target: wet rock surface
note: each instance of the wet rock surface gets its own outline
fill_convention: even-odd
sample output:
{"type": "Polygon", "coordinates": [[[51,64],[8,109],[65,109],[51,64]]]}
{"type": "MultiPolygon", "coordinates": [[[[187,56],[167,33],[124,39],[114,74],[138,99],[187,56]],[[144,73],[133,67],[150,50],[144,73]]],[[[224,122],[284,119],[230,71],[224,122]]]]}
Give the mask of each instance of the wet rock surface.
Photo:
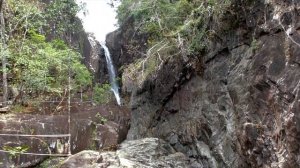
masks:
{"type": "Polygon", "coordinates": [[[155,138],[146,138],[137,140],[123,142],[115,151],[103,152],[102,153],[94,151],[83,151],[66,159],[61,165],[61,168],[85,167],[106,168],[115,168],[119,167],[134,168],[136,167],[151,168],[165,167],[166,168],[176,167],[181,168],[187,167],[187,159],[185,155],[181,153],[177,152],[168,144],[162,140],[155,138]]]}
{"type": "Polygon", "coordinates": [[[83,44],[84,44],[83,54],[84,56],[84,62],[85,64],[93,75],[94,82],[97,83],[102,83],[100,84],[106,83],[109,81],[109,77],[108,73],[106,60],[104,50],[100,44],[96,39],[93,34],[88,34],[88,36],[85,40],[83,44]]]}

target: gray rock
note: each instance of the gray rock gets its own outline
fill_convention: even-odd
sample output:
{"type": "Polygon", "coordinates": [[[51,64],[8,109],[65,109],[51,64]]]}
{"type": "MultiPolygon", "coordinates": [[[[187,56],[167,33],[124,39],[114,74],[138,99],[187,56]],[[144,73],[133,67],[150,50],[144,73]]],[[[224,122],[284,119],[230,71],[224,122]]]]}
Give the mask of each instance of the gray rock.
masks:
{"type": "Polygon", "coordinates": [[[108,83],[109,81],[108,70],[107,72],[106,61],[104,51],[102,47],[98,41],[96,39],[93,34],[87,34],[87,38],[84,43],[85,46],[86,44],[86,48],[84,48],[84,62],[87,67],[93,75],[94,77],[94,82],[99,83],[108,83]]]}
{"type": "Polygon", "coordinates": [[[147,48],[147,35],[143,33],[136,31],[136,29],[133,24],[134,20],[131,16],[122,26],[117,30],[106,35],[106,44],[110,51],[112,59],[116,68],[117,72],[120,72],[117,74],[122,74],[123,70],[122,71],[122,66],[123,68],[127,65],[134,62],[137,59],[142,57],[144,56],[140,53],[145,53],[145,52],[147,48]]]}
{"type": "Polygon", "coordinates": [[[71,168],[75,167],[94,168],[100,168],[104,167],[111,168],[120,168],[124,167],[129,168],[157,168],[161,167],[168,168],[174,167],[179,168],[183,168],[187,167],[187,159],[185,155],[181,153],[175,151],[172,147],[162,140],[155,138],[146,138],[142,139],[130,141],[126,141],[122,143],[117,151],[111,152],[105,152],[101,153],[93,151],[83,151],[79,153],[68,158],[62,163],[61,168],[71,168]]]}

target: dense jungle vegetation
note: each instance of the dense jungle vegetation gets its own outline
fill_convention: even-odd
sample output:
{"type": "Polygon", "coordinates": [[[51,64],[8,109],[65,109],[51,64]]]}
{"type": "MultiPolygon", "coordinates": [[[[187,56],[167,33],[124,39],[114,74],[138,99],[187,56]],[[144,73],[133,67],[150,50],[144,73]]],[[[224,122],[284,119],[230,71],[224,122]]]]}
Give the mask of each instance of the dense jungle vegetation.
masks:
{"type": "Polygon", "coordinates": [[[2,63],[1,73],[3,77],[2,83],[3,101],[7,101],[9,97],[13,96],[13,100],[18,98],[15,96],[22,96],[21,100],[28,99],[44,99],[50,96],[54,96],[63,97],[66,93],[70,84],[71,91],[74,92],[92,84],[91,74],[82,62],[82,57],[80,53],[80,46],[72,45],[72,35],[83,31],[80,20],[75,16],[79,11],[83,9],[83,5],[77,5],[74,0],[58,0],[54,1],[28,0],[0,0],[0,6],[1,27],[0,34],[1,39],[0,44],[2,63]],[[15,95],[10,95],[9,90],[15,90],[15,95]]]}

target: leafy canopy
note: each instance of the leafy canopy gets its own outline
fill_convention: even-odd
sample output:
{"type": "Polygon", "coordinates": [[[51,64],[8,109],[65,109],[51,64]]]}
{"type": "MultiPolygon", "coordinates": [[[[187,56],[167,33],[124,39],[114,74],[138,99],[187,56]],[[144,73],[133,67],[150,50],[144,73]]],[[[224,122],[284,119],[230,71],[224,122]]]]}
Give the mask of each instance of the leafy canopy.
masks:
{"type": "Polygon", "coordinates": [[[77,89],[80,87],[85,87],[91,85],[92,78],[89,72],[85,66],[81,62],[81,58],[79,53],[71,49],[61,40],[56,39],[50,42],[46,42],[44,36],[35,32],[31,30],[29,32],[29,36],[23,43],[23,47],[18,50],[11,48],[11,54],[12,70],[15,77],[16,77],[14,82],[17,84],[23,83],[23,87],[39,92],[47,92],[62,93],[66,88],[68,84],[68,75],[72,76],[71,84],[73,89],[77,89]]]}
{"type": "Polygon", "coordinates": [[[11,77],[9,82],[21,91],[32,93],[37,93],[34,95],[49,94],[60,95],[65,92],[70,82],[71,89],[75,91],[91,85],[92,81],[91,75],[87,68],[83,65],[81,55],[75,50],[71,48],[69,41],[68,36],[78,32],[81,27],[79,26],[80,22],[76,17],[77,12],[84,7],[77,5],[74,0],[53,0],[46,4],[38,0],[7,0],[7,7],[5,13],[5,17],[7,21],[5,29],[6,45],[1,44],[0,46],[5,55],[8,59],[8,72],[11,77]]]}

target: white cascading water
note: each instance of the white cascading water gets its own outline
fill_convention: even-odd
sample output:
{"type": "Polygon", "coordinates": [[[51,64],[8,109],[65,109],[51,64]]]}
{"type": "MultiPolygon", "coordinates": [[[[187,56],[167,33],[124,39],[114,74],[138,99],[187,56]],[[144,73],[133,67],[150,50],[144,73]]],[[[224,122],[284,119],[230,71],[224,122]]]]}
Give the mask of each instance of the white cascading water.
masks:
{"type": "Polygon", "coordinates": [[[105,44],[106,43],[101,43],[101,45],[103,48],[105,52],[105,54],[107,65],[110,81],[111,86],[111,90],[112,90],[115,96],[116,100],[119,106],[120,104],[121,106],[121,101],[119,93],[119,89],[118,82],[116,78],[115,68],[114,67],[110,54],[109,50],[105,44]]]}

